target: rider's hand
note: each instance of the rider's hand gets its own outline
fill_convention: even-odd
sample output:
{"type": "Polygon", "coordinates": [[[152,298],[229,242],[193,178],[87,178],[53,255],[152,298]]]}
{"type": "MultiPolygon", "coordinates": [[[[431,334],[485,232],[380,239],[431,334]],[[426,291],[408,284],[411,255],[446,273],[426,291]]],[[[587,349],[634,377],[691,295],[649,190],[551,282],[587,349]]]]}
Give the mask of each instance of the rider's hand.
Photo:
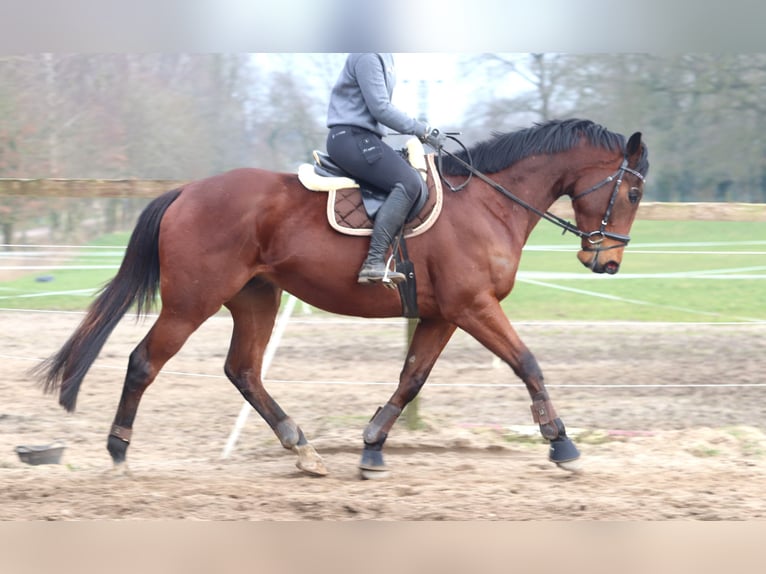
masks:
{"type": "Polygon", "coordinates": [[[431,146],[435,149],[438,150],[443,147],[446,142],[447,137],[444,133],[439,130],[435,128],[431,129],[429,129],[423,137],[423,141],[431,146]]]}

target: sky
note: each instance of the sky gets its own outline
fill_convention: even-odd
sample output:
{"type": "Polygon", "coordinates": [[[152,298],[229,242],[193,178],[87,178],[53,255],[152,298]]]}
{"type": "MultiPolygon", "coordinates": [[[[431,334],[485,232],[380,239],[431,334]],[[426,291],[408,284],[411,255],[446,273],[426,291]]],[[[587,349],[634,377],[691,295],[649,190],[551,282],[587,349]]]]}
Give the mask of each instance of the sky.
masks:
{"type": "Polygon", "coordinates": [[[461,54],[429,53],[397,53],[394,55],[396,68],[397,82],[393,99],[395,105],[412,116],[420,116],[423,106],[420,95],[422,82],[424,84],[427,96],[426,111],[426,118],[432,126],[448,125],[454,126],[462,117],[472,100],[473,85],[469,82],[461,81],[458,64],[461,54]]]}
{"type": "Polygon", "coordinates": [[[397,77],[397,84],[393,100],[397,106],[415,116],[419,115],[421,105],[417,87],[422,81],[426,82],[428,97],[427,109],[429,122],[434,126],[444,125],[455,129],[469,107],[481,98],[494,97],[507,97],[531,89],[531,85],[516,75],[510,75],[490,86],[481,82],[480,77],[466,78],[460,65],[473,55],[478,57],[479,53],[394,53],[397,77]],[[492,94],[486,93],[489,88],[493,90],[492,94]]]}
{"type": "MultiPolygon", "coordinates": [[[[473,85],[469,82],[461,81],[459,63],[466,55],[454,53],[394,53],[397,81],[392,102],[403,111],[414,117],[420,117],[424,105],[420,98],[421,84],[425,84],[428,98],[425,104],[427,121],[433,126],[448,125],[456,126],[461,120],[463,114],[472,102],[473,85]]],[[[275,70],[286,64],[280,54],[266,53],[259,53],[252,56],[254,61],[261,68],[267,70],[275,70]]],[[[325,95],[329,97],[327,81],[331,86],[340,71],[345,54],[338,54],[338,67],[331,78],[320,78],[315,83],[317,90],[328,91],[325,95]]],[[[297,66],[305,65],[308,69],[314,66],[314,54],[300,54],[293,54],[290,65],[297,66]]],[[[311,79],[311,74],[306,74],[307,79],[311,79]]]]}
{"type": "Polygon", "coordinates": [[[425,106],[426,118],[435,127],[446,126],[452,129],[459,128],[465,113],[477,100],[495,97],[506,97],[531,89],[531,85],[519,77],[511,75],[491,84],[483,83],[480,76],[465,77],[465,61],[480,53],[433,53],[429,52],[409,53],[394,53],[397,79],[393,102],[398,107],[411,115],[419,117],[425,106]],[[420,97],[421,85],[425,85],[426,100],[425,105],[420,97]],[[486,93],[489,89],[493,90],[492,94],[486,93]]]}
{"type": "MultiPolygon", "coordinates": [[[[481,97],[487,98],[487,84],[477,86],[478,78],[466,78],[462,75],[461,64],[474,53],[394,52],[397,81],[392,103],[411,116],[426,119],[432,126],[458,130],[467,110],[481,97]],[[421,92],[426,96],[425,101],[421,96],[421,92]],[[479,89],[484,91],[480,94],[476,93],[479,89]]],[[[268,70],[275,70],[285,65],[283,55],[270,53],[256,53],[252,57],[259,67],[268,70]]],[[[503,82],[491,85],[493,90],[502,90],[503,97],[531,87],[522,80],[515,82],[506,77],[503,82]]],[[[340,71],[345,54],[337,54],[337,71],[331,71],[332,78],[314,78],[317,90],[329,93],[329,88],[340,71]]],[[[315,66],[315,54],[292,54],[290,66],[305,65],[307,70],[315,66]]],[[[308,80],[313,74],[306,74],[308,80]]]]}

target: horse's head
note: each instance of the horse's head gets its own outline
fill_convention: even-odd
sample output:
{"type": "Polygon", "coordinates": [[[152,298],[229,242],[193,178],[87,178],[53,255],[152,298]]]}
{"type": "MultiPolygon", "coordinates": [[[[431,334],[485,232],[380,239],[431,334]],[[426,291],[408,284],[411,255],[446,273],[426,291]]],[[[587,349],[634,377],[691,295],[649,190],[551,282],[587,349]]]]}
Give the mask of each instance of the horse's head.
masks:
{"type": "Polygon", "coordinates": [[[630,239],[629,232],[635,218],[640,200],[643,194],[643,187],[645,176],[648,170],[647,151],[641,140],[641,132],[636,132],[630,138],[625,149],[623,161],[616,171],[614,167],[604,168],[607,173],[588,171],[588,177],[584,177],[576,182],[572,195],[577,227],[582,233],[581,249],[576,256],[587,267],[596,273],[616,274],[619,269],[625,247],[630,239]],[[594,184],[593,179],[604,178],[594,184]]]}

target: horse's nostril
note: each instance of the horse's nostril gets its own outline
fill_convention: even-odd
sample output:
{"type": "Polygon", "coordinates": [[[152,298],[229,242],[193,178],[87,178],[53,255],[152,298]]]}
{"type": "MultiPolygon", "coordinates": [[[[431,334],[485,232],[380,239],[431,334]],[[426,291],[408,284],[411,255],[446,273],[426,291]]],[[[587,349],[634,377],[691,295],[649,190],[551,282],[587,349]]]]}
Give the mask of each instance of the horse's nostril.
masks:
{"type": "Polygon", "coordinates": [[[618,272],[619,268],[619,263],[618,263],[614,261],[609,261],[609,262],[605,264],[604,269],[607,274],[615,274],[618,272]]]}

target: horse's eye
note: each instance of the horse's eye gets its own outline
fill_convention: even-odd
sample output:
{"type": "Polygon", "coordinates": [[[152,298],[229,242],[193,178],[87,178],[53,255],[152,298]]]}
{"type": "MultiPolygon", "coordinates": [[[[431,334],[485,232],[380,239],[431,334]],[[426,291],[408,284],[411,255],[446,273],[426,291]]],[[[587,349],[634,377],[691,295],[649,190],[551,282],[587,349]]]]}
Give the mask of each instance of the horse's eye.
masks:
{"type": "Polygon", "coordinates": [[[636,187],[631,187],[628,193],[628,198],[631,204],[636,204],[640,200],[641,196],[641,190],[636,187]]]}

